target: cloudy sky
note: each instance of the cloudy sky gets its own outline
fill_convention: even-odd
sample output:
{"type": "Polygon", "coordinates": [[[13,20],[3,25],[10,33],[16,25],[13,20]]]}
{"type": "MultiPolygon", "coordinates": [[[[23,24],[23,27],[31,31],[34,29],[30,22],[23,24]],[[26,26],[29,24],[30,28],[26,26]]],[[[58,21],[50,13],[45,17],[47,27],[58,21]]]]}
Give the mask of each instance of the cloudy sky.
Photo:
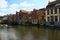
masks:
{"type": "Polygon", "coordinates": [[[45,8],[49,1],[52,2],[50,1],[55,1],[53,0],[0,0],[0,16],[1,16],[9,14],[15,14],[17,10],[18,11],[21,10],[21,9],[30,11],[34,9],[38,9],[45,8]]]}

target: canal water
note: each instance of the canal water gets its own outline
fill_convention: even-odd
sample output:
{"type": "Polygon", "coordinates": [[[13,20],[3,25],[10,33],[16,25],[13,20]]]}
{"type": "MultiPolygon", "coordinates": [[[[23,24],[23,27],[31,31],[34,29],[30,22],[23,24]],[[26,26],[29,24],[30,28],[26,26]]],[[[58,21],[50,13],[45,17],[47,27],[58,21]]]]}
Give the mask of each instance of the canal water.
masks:
{"type": "Polygon", "coordinates": [[[16,26],[13,28],[5,28],[7,27],[0,28],[0,40],[60,40],[60,30],[52,30],[43,28],[31,27],[19,26],[20,27],[16,26]]]}

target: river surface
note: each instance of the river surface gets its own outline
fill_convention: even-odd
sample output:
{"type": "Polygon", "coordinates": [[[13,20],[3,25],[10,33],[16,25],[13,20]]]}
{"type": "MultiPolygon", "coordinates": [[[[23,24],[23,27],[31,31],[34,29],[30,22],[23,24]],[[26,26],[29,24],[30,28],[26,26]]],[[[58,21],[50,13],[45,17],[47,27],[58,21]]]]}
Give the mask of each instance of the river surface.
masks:
{"type": "Polygon", "coordinates": [[[60,40],[60,30],[52,30],[43,28],[31,27],[19,26],[20,27],[16,26],[14,27],[16,28],[5,28],[7,27],[0,28],[0,40],[60,40]]]}

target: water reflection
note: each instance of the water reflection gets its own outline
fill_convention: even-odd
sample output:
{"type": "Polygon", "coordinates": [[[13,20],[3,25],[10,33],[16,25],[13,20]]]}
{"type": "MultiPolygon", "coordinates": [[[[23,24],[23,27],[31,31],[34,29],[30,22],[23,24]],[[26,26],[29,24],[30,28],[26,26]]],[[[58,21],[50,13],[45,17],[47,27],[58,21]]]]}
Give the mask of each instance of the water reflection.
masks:
{"type": "Polygon", "coordinates": [[[45,35],[43,35],[39,37],[39,40],[48,40],[48,37],[45,35]]]}
{"type": "Polygon", "coordinates": [[[2,28],[4,29],[0,29],[0,39],[3,40],[17,40],[17,37],[15,33],[15,30],[11,28],[7,29],[8,28],[2,28]]]}
{"type": "Polygon", "coordinates": [[[32,32],[28,32],[23,38],[23,40],[33,40],[34,39],[32,34],[30,33],[32,32]]]}
{"type": "Polygon", "coordinates": [[[7,34],[5,28],[4,30],[0,30],[0,37],[1,39],[0,40],[7,40],[7,34]]]}
{"type": "Polygon", "coordinates": [[[33,27],[19,27],[15,28],[0,28],[0,40],[60,40],[60,30],[53,30],[41,28],[33,27]]]}

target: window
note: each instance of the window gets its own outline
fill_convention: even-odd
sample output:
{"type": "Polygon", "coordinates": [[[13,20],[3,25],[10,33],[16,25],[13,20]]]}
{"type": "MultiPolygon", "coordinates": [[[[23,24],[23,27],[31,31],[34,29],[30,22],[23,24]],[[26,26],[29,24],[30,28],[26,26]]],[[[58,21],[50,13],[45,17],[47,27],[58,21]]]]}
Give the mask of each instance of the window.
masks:
{"type": "Polygon", "coordinates": [[[60,7],[59,9],[59,14],[60,12],[60,7]]]}
{"type": "Polygon", "coordinates": [[[53,9],[51,9],[51,14],[53,14],[53,9]]]}
{"type": "Polygon", "coordinates": [[[47,14],[49,14],[49,10],[47,10],[47,14]]]}
{"type": "Polygon", "coordinates": [[[49,21],[49,16],[48,18],[48,23],[49,21]]]}
{"type": "Polygon", "coordinates": [[[54,21],[53,16],[51,16],[51,22],[54,21]]]}
{"type": "Polygon", "coordinates": [[[55,16],[55,21],[58,21],[57,16],[55,16]]]}
{"type": "Polygon", "coordinates": [[[54,24],[54,16],[51,16],[51,19],[50,24],[54,24]]]}
{"type": "Polygon", "coordinates": [[[57,8],[55,8],[55,15],[57,12],[57,8]]]}
{"type": "Polygon", "coordinates": [[[60,20],[60,15],[59,17],[59,22],[60,20]]]}

